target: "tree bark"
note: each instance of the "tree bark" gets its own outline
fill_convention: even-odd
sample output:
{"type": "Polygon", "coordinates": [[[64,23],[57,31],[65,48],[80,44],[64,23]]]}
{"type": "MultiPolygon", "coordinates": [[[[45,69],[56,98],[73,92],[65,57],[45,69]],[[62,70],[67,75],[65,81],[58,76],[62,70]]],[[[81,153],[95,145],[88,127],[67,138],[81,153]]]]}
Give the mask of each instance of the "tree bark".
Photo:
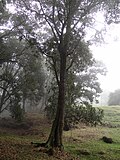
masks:
{"type": "Polygon", "coordinates": [[[4,89],[3,91],[0,102],[0,114],[2,111],[2,107],[3,107],[5,95],[6,91],[4,89]]]}
{"type": "Polygon", "coordinates": [[[55,119],[52,126],[51,132],[48,139],[46,143],[46,146],[54,148],[55,147],[57,147],[61,149],[63,148],[62,136],[63,134],[64,119],[64,115],[65,99],[65,85],[66,69],[66,54],[67,53],[63,52],[61,53],[60,54],[60,76],[59,87],[58,85],[59,89],[58,100],[57,110],[56,114],[55,119]]]}
{"type": "Polygon", "coordinates": [[[57,110],[56,114],[55,119],[52,126],[51,132],[49,136],[47,143],[46,141],[46,146],[54,148],[55,147],[57,147],[62,150],[63,148],[63,139],[62,141],[63,135],[64,120],[64,116],[65,100],[65,89],[66,73],[66,68],[67,54],[68,44],[70,37],[71,25],[70,16],[68,19],[68,23],[66,29],[66,33],[64,39],[63,36],[60,40],[60,44],[61,43],[58,48],[58,49],[60,56],[60,80],[58,86],[59,87],[58,100],[57,110]]]}

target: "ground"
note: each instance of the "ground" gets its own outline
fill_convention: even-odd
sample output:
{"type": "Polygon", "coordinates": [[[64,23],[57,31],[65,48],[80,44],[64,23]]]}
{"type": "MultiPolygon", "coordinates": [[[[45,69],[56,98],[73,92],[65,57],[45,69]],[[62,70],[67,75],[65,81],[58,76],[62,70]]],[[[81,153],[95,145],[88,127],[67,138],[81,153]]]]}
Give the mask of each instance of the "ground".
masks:
{"type": "Polygon", "coordinates": [[[26,115],[26,118],[22,123],[18,124],[16,122],[9,118],[5,119],[6,118],[1,118],[0,121],[0,160],[56,160],[58,159],[69,160],[119,160],[120,158],[120,106],[115,106],[117,107],[102,107],[105,111],[104,126],[90,127],[83,125],[85,124],[79,124],[78,128],[68,131],[64,132],[64,150],[66,151],[62,152],[56,151],[54,155],[50,156],[48,152],[43,148],[34,148],[31,144],[32,141],[37,142],[45,142],[47,139],[50,130],[51,124],[45,117],[43,114],[30,114],[26,115]],[[114,142],[112,144],[108,144],[102,141],[101,139],[104,135],[105,136],[112,138],[114,142]]]}
{"type": "Polygon", "coordinates": [[[34,148],[31,144],[31,142],[44,142],[46,141],[50,130],[51,124],[45,117],[43,114],[28,114],[27,113],[26,118],[22,123],[16,123],[13,119],[9,118],[1,118],[0,121],[0,160],[53,160],[62,159],[64,160],[69,159],[67,160],[78,159],[76,158],[75,158],[67,152],[63,152],[57,151],[56,152],[53,156],[50,156],[47,150],[43,148],[34,148]]]}

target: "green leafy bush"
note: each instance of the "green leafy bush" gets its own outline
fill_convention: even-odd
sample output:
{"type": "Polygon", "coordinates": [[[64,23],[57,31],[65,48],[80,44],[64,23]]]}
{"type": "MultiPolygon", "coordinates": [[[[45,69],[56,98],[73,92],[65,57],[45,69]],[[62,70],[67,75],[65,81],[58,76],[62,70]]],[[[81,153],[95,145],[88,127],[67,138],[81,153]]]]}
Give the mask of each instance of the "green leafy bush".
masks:
{"type": "Polygon", "coordinates": [[[21,103],[21,98],[19,93],[15,93],[15,94],[12,98],[11,103],[9,108],[10,114],[11,112],[11,117],[15,119],[17,122],[21,122],[23,120],[24,114],[22,107],[21,109],[21,105],[20,101],[21,103]]]}
{"type": "Polygon", "coordinates": [[[76,105],[69,107],[70,106],[66,107],[65,111],[64,124],[64,130],[68,130],[77,124],[81,122],[83,122],[87,124],[88,125],[97,126],[95,125],[103,123],[101,122],[104,115],[103,111],[102,109],[91,107],[93,106],[88,104],[85,106],[81,106],[83,105],[74,106],[76,105]]]}
{"type": "Polygon", "coordinates": [[[17,106],[12,106],[10,107],[11,117],[15,119],[16,121],[21,122],[23,119],[23,110],[22,110],[20,105],[15,105],[17,106]]]}

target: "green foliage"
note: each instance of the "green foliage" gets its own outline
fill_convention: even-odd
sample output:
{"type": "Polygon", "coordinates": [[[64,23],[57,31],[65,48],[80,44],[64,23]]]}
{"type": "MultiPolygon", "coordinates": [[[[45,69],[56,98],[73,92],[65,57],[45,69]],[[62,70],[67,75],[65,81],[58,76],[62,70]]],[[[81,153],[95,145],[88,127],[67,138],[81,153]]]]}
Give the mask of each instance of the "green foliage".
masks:
{"type": "MultiPolygon", "coordinates": [[[[100,84],[99,84],[98,80],[97,75],[100,74],[104,75],[106,72],[106,70],[103,64],[99,62],[96,62],[93,58],[91,53],[90,53],[88,45],[83,42],[81,42],[81,44],[77,51],[76,50],[75,60],[71,66],[72,57],[69,57],[67,66],[69,69],[67,73],[66,89],[65,102],[65,108],[64,123],[64,127],[66,130],[78,123],[82,121],[83,121],[88,124],[95,125],[99,123],[101,123],[101,121],[103,117],[103,110],[97,109],[92,107],[92,105],[91,105],[93,101],[94,100],[98,101],[97,98],[101,92],[100,84]]],[[[58,88],[57,83],[55,79],[56,74],[55,76],[54,69],[50,67],[52,74],[53,72],[53,77],[50,90],[49,93],[49,97],[48,102],[46,108],[46,112],[47,116],[51,119],[55,117],[56,111],[57,102],[58,94],[58,88]]],[[[58,66],[59,62],[59,60],[55,54],[56,65],[56,69],[59,74],[58,66]]],[[[72,46],[74,45],[74,44],[71,40],[72,46]]],[[[53,53],[55,49],[56,48],[53,48],[53,53]]]]}
{"type": "Polygon", "coordinates": [[[20,72],[21,89],[23,96],[23,98],[27,99],[32,102],[34,103],[38,103],[44,95],[44,89],[45,79],[45,75],[44,70],[42,64],[42,59],[39,55],[36,59],[35,55],[34,57],[34,53],[32,53],[28,52],[30,53],[25,53],[20,59],[20,65],[22,65],[22,70],[20,72]]]}
{"type": "MultiPolygon", "coordinates": [[[[106,71],[106,69],[102,63],[100,62],[95,61],[95,60],[90,52],[88,44],[81,40],[80,44],[81,44],[76,51],[76,53],[74,57],[76,61],[72,61],[73,59],[71,54],[68,58],[67,68],[66,83],[65,107],[65,111],[64,120],[65,127],[69,129],[71,125],[73,125],[72,126],[81,121],[83,121],[86,123],[93,125],[100,123],[103,117],[103,111],[92,107],[92,103],[94,100],[98,102],[97,98],[102,91],[99,84],[97,76],[98,74],[105,75],[106,71]],[[72,62],[72,67],[71,65],[72,62]]],[[[51,87],[49,91],[49,96],[48,103],[46,107],[46,113],[49,118],[54,118],[54,117],[56,113],[57,100],[58,96],[58,85],[59,85],[55,79],[56,73],[55,75],[54,68],[50,68],[53,74],[53,78],[51,83],[51,87]]],[[[55,64],[57,72],[59,73],[58,64],[59,66],[59,58],[57,58],[55,54],[54,56],[55,60],[56,64],[55,64]]],[[[76,43],[76,38],[73,42],[71,39],[71,46],[75,45],[74,42],[76,43]]],[[[55,49],[53,44],[52,45],[53,53],[55,49]]],[[[50,51],[50,47],[48,42],[48,47],[50,51]]],[[[47,62],[51,64],[51,60],[47,62]]]]}
{"type": "Polygon", "coordinates": [[[92,107],[92,105],[86,104],[86,106],[81,106],[83,105],[79,106],[80,105],[76,106],[66,107],[65,112],[65,118],[64,116],[65,120],[64,128],[65,130],[69,129],[68,130],[76,124],[80,123],[81,122],[88,124],[86,125],[91,125],[96,126],[97,124],[101,124],[102,119],[104,115],[103,112],[103,110],[101,109],[92,107]]]}
{"type": "Polygon", "coordinates": [[[9,63],[4,63],[1,68],[2,68],[2,73],[0,79],[1,80],[0,85],[0,90],[1,94],[0,101],[0,112],[4,111],[4,110],[9,108],[10,105],[15,98],[19,99],[20,93],[20,82],[18,78],[18,73],[19,69],[17,67],[13,62],[13,64],[9,63]]]}
{"type": "MultiPolygon", "coordinates": [[[[75,126],[77,124],[81,122],[86,123],[88,125],[96,126],[97,125],[102,123],[102,120],[104,116],[103,109],[91,107],[93,106],[88,103],[85,104],[87,105],[77,105],[65,106],[64,123],[64,130],[68,130],[75,126]]],[[[53,99],[50,97],[49,102],[50,103],[50,100],[52,100],[51,103],[51,106],[50,104],[47,106],[46,110],[47,116],[49,119],[53,119],[55,115],[56,111],[56,105],[57,105],[55,96],[56,95],[52,96],[53,99]]]]}
{"type": "MultiPolygon", "coordinates": [[[[82,121],[83,122],[87,124],[96,125],[99,123],[101,123],[103,116],[103,110],[102,110],[98,108],[94,108],[91,104],[95,98],[97,102],[97,97],[101,91],[100,85],[97,79],[97,75],[99,72],[99,74],[104,72],[104,67],[93,63],[93,66],[88,68],[86,71],[87,72],[81,72],[80,75],[76,75],[76,73],[73,73],[72,70],[68,72],[67,76],[66,89],[65,113],[64,118],[64,129],[67,130],[68,130],[76,124],[82,121]],[[95,68],[94,66],[95,64],[95,68]]],[[[49,96],[48,103],[46,107],[46,112],[48,118],[53,119],[56,113],[57,100],[58,96],[58,87],[56,83],[55,78],[52,79],[51,87],[49,92],[49,96]]]]}
{"type": "Polygon", "coordinates": [[[16,102],[14,105],[10,106],[10,109],[11,117],[15,119],[17,122],[21,122],[22,121],[24,117],[24,113],[22,108],[21,108],[20,104],[16,104],[16,102]]]}
{"type": "Polygon", "coordinates": [[[28,99],[37,104],[44,95],[45,74],[42,66],[42,62],[43,60],[41,56],[37,56],[34,54],[37,54],[35,49],[30,47],[25,41],[19,41],[16,36],[15,38],[12,34],[8,37],[6,36],[0,40],[3,42],[0,45],[0,55],[1,69],[2,71],[0,77],[0,90],[1,94],[0,101],[0,113],[6,109],[9,109],[9,105],[10,107],[12,102],[12,110],[16,111],[21,109],[20,108],[20,107],[23,108],[22,101],[28,99]],[[18,103],[13,101],[16,96],[16,92],[20,97],[21,105],[19,108],[20,104],[16,104],[18,103]],[[15,110],[13,108],[13,106],[16,107],[15,110]]]}
{"type": "Polygon", "coordinates": [[[15,87],[14,90],[14,94],[12,94],[12,96],[10,98],[10,103],[7,109],[9,109],[10,113],[11,113],[11,117],[15,119],[17,122],[21,122],[23,119],[23,115],[24,117],[23,113],[23,109],[21,107],[21,103],[20,105],[21,100],[21,96],[20,91],[19,93],[17,89],[17,92],[15,87]]]}

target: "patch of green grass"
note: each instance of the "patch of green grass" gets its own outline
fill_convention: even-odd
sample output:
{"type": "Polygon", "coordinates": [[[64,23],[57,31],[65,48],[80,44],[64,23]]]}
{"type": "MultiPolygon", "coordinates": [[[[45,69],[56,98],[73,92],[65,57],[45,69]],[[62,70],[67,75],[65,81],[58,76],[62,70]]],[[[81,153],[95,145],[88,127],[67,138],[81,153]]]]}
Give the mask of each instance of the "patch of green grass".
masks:
{"type": "MultiPolygon", "coordinates": [[[[108,107],[100,107],[105,110],[104,111],[105,114],[104,121],[107,125],[103,126],[91,127],[86,126],[82,124],[76,129],[66,132],[64,132],[64,142],[65,150],[75,157],[78,160],[120,160],[120,106],[110,106],[108,107]],[[112,144],[108,144],[102,141],[101,139],[104,135],[113,139],[113,143],[112,144]]],[[[52,160],[56,160],[59,159],[52,156],[50,158],[46,153],[38,151],[38,149],[34,149],[30,143],[31,141],[38,142],[45,142],[47,139],[48,134],[49,136],[50,127],[50,123],[48,126],[48,122],[44,119],[44,117],[33,115],[32,120],[34,125],[30,128],[30,130],[19,130],[15,132],[14,131],[16,130],[9,130],[11,129],[3,130],[2,128],[2,131],[0,135],[0,159],[3,160],[52,160]],[[39,133],[40,134],[35,134],[35,133],[39,133]],[[20,131],[20,135],[19,132],[20,131]]],[[[64,156],[64,160],[68,160],[68,156],[66,159],[64,156]]],[[[75,160],[75,158],[70,159],[75,160]]]]}
{"type": "Polygon", "coordinates": [[[104,120],[105,123],[110,124],[107,126],[97,126],[96,128],[92,127],[91,128],[89,127],[81,128],[65,133],[65,136],[69,137],[69,141],[65,143],[65,149],[72,154],[76,155],[75,156],[80,158],[80,160],[120,160],[120,106],[109,106],[107,107],[102,107],[104,110],[105,115],[104,120]],[[100,140],[104,135],[113,139],[113,143],[111,144],[106,143],[101,140],[100,140]],[[84,152],[81,155],[81,150],[87,152],[88,152],[88,155],[84,155],[84,152]],[[71,142],[70,140],[71,138],[71,142]]]}
{"type": "Polygon", "coordinates": [[[120,158],[120,143],[107,144],[101,141],[96,141],[92,140],[94,141],[83,142],[85,143],[73,144],[69,144],[65,145],[65,149],[72,154],[76,155],[78,157],[79,155],[80,160],[85,160],[83,159],[90,160],[99,160],[103,159],[108,160],[119,160],[120,158]],[[88,152],[88,155],[81,154],[81,151],[84,151],[88,152]]]}
{"type": "Polygon", "coordinates": [[[119,126],[120,128],[120,106],[103,106],[105,107],[101,107],[104,111],[105,116],[104,117],[103,121],[114,126],[119,126]]]}

